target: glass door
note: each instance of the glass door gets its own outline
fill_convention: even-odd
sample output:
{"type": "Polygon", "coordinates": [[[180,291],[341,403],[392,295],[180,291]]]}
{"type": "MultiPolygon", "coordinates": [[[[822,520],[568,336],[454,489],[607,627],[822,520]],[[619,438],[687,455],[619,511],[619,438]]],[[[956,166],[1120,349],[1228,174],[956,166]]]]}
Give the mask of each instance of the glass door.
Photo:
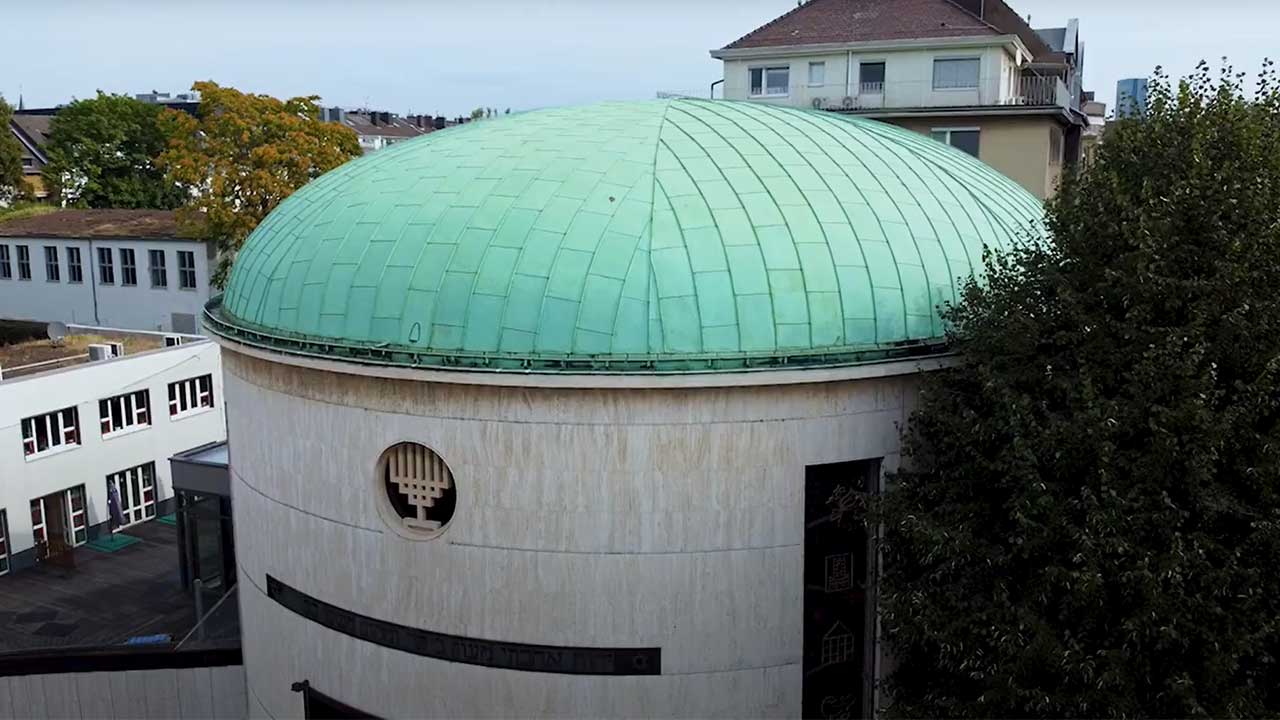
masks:
{"type": "Polygon", "coordinates": [[[152,518],[156,515],[155,472],[154,462],[142,465],[107,476],[108,492],[115,490],[118,494],[123,523],[118,527],[127,527],[152,518]]]}

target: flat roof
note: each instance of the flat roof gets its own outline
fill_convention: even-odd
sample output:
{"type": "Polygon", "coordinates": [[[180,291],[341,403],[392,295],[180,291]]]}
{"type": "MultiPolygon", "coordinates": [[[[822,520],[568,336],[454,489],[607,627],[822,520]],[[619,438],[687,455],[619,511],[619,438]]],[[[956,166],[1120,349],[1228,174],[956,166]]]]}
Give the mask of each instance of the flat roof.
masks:
{"type": "Polygon", "coordinates": [[[19,238],[23,237],[44,238],[101,238],[180,239],[175,212],[167,210],[135,209],[68,209],[55,212],[29,216],[0,222],[0,237],[19,238]]]}
{"type": "MultiPolygon", "coordinates": [[[[124,344],[124,357],[163,348],[166,333],[72,325],[67,325],[67,335],[57,343],[48,338],[46,323],[0,320],[0,370],[5,380],[27,377],[50,371],[89,363],[88,345],[119,342],[124,344]]],[[[182,335],[188,341],[205,338],[193,335],[182,335]]]]}

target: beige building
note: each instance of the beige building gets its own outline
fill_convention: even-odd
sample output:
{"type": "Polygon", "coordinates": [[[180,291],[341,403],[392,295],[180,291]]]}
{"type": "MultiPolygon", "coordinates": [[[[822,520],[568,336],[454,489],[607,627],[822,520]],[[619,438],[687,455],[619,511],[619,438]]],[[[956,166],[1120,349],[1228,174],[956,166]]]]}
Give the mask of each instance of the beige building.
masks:
{"type": "Polygon", "coordinates": [[[1042,199],[1053,194],[1064,165],[1079,159],[1081,131],[1088,123],[1080,108],[1082,49],[1074,19],[1066,27],[1034,30],[1001,0],[811,0],[711,54],[724,62],[723,97],[854,114],[883,120],[933,137],[976,156],[1042,199]]]}

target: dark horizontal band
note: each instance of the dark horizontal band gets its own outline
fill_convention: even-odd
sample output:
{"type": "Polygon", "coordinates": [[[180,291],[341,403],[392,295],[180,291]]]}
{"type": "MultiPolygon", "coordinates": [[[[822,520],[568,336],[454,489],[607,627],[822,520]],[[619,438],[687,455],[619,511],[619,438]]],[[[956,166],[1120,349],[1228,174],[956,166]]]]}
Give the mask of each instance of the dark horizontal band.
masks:
{"type": "Polygon", "coordinates": [[[661,673],[661,648],[601,648],[556,646],[501,642],[439,633],[397,624],[361,615],[319,600],[267,575],[267,594],[277,603],[303,617],[335,631],[368,642],[408,653],[452,662],[514,670],[566,674],[605,675],[657,675],[661,673]]]}

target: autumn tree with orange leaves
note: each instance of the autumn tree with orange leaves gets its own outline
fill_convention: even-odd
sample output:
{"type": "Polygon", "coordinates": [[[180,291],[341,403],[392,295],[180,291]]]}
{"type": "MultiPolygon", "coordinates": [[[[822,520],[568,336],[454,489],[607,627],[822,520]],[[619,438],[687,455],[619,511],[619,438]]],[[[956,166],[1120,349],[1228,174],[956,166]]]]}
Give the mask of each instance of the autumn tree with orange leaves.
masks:
{"type": "Polygon", "coordinates": [[[184,235],[215,243],[220,258],[212,282],[222,287],[236,252],[253,229],[283,200],[309,181],[361,154],[356,134],[345,126],[319,120],[318,96],[295,97],[285,101],[269,96],[245,93],[210,82],[197,82],[192,86],[202,97],[197,117],[169,110],[162,119],[170,142],[157,160],[169,180],[183,189],[188,200],[177,212],[184,235]]]}

